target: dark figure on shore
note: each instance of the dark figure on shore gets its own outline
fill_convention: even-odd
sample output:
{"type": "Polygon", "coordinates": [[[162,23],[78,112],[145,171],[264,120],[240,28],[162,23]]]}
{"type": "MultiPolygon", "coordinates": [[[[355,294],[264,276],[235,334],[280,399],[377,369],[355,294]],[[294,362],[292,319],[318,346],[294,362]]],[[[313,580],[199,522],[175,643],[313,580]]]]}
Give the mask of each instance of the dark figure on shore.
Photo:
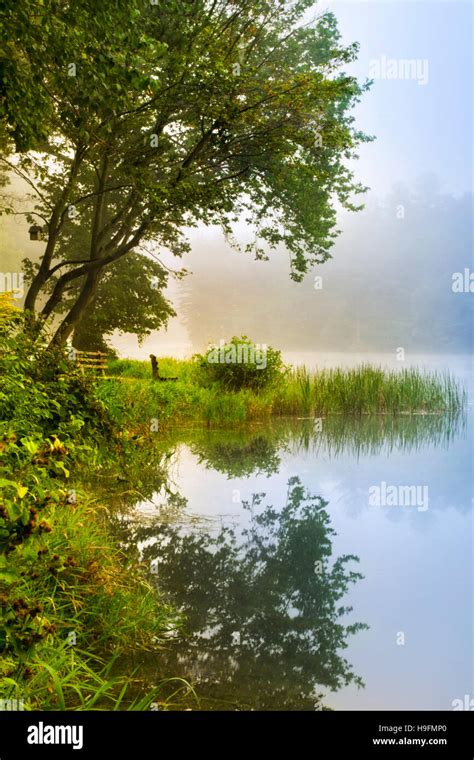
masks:
{"type": "Polygon", "coordinates": [[[171,377],[167,378],[160,377],[159,372],[159,367],[157,359],[155,355],[150,354],[151,363],[152,367],[152,376],[153,380],[157,380],[162,382],[171,381],[175,381],[179,378],[175,377],[171,377]]]}

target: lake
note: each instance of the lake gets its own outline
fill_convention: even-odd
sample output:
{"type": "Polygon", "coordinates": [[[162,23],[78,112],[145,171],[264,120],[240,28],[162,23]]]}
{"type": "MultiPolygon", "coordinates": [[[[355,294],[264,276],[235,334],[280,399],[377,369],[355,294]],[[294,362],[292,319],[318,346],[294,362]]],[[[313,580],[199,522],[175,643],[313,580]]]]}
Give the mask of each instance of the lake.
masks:
{"type": "Polygon", "coordinates": [[[184,429],[171,431],[161,444],[168,457],[169,483],[131,506],[123,522],[126,543],[138,545],[163,595],[184,613],[184,623],[158,660],[144,663],[152,683],[177,672],[194,685],[200,701],[190,696],[183,706],[194,709],[224,709],[451,710],[454,700],[473,694],[473,570],[472,469],[473,415],[471,399],[466,414],[363,418],[283,419],[233,430],[184,429]]]}

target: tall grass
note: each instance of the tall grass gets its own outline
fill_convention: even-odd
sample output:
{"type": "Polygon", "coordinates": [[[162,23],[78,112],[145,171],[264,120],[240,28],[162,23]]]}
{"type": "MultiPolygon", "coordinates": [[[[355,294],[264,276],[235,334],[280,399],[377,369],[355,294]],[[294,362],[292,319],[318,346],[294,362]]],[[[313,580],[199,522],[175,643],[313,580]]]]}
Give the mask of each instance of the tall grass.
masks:
{"type": "Polygon", "coordinates": [[[120,666],[121,674],[114,675],[119,655],[110,656],[107,661],[79,648],[74,649],[68,645],[56,646],[44,647],[42,658],[37,658],[26,688],[21,678],[11,677],[3,680],[4,692],[9,694],[8,699],[22,700],[24,710],[97,711],[101,710],[116,711],[142,711],[150,709],[152,704],[158,709],[165,711],[181,705],[190,695],[198,704],[198,697],[190,684],[180,677],[162,679],[158,686],[143,688],[143,679],[134,676],[138,668],[130,674],[124,675],[123,662],[120,666]],[[171,684],[175,689],[170,693],[171,684]]]}
{"type": "MultiPolygon", "coordinates": [[[[131,662],[138,652],[156,651],[157,657],[169,634],[179,623],[178,618],[159,596],[154,585],[147,580],[145,570],[134,558],[126,557],[109,531],[107,512],[78,489],[77,503],[66,508],[55,505],[43,514],[54,528],[37,540],[35,551],[41,550],[34,575],[23,574],[15,588],[15,593],[28,607],[40,600],[39,624],[50,632],[18,657],[14,652],[3,653],[0,665],[0,699],[22,699],[27,710],[144,709],[153,701],[160,701],[159,692],[135,678],[131,662]],[[59,558],[67,552],[67,564],[60,563],[59,558]]],[[[11,554],[9,568],[21,567],[22,557],[11,554]]]]}
{"type": "Polygon", "coordinates": [[[323,416],[331,414],[342,414],[346,416],[427,414],[460,411],[466,405],[466,392],[462,385],[448,373],[425,372],[417,368],[409,368],[396,371],[365,365],[350,369],[335,368],[311,372],[305,367],[296,368],[278,383],[259,391],[248,390],[227,391],[217,384],[202,385],[193,362],[168,359],[160,359],[160,370],[163,376],[177,376],[179,381],[172,383],[152,382],[147,363],[127,360],[112,362],[109,374],[125,381],[104,380],[99,389],[99,394],[119,420],[135,426],[143,432],[154,417],[165,426],[198,422],[213,426],[230,426],[248,421],[265,419],[274,416],[323,416]]]}
{"type": "Polygon", "coordinates": [[[299,367],[293,371],[285,385],[277,391],[273,410],[282,413],[306,411],[317,416],[334,413],[348,416],[367,414],[402,414],[451,412],[461,410],[466,404],[466,392],[459,382],[446,373],[431,372],[426,373],[416,368],[407,368],[400,371],[386,370],[368,365],[362,365],[356,368],[348,369],[332,368],[311,373],[304,367],[299,367]]]}

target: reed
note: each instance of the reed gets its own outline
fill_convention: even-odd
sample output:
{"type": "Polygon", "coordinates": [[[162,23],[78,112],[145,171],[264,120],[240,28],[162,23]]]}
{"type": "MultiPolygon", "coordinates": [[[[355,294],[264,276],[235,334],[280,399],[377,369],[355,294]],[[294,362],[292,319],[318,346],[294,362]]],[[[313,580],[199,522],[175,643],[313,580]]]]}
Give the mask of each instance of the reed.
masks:
{"type": "Polygon", "coordinates": [[[110,372],[115,377],[126,377],[128,382],[103,381],[98,389],[99,395],[119,421],[138,426],[143,433],[151,418],[158,418],[164,426],[200,422],[210,426],[226,426],[277,416],[323,416],[333,414],[349,416],[430,414],[461,411],[467,404],[466,392],[462,384],[447,372],[425,372],[417,368],[408,368],[397,371],[366,365],[348,369],[334,368],[310,372],[305,366],[295,368],[278,382],[265,389],[232,391],[225,390],[218,383],[202,385],[193,362],[166,359],[160,359],[163,375],[172,374],[178,377],[177,383],[155,383],[148,378],[149,370],[146,362],[114,361],[110,372]]]}

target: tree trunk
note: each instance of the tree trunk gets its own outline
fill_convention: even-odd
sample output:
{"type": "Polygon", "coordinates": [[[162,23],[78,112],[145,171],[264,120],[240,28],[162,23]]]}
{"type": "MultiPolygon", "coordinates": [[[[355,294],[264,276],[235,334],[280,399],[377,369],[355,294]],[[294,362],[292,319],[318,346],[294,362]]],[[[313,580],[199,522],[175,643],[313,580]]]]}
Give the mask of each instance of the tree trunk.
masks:
{"type": "Polygon", "coordinates": [[[63,346],[74,330],[86,310],[94,301],[99,280],[99,274],[96,270],[92,270],[88,275],[76,302],[62,322],[56,331],[50,343],[51,346],[63,346]]]}
{"type": "Polygon", "coordinates": [[[25,300],[24,310],[30,312],[31,320],[33,324],[37,298],[44,284],[48,281],[51,274],[50,268],[57,242],[59,233],[63,223],[63,218],[70,193],[77,175],[86,150],[84,146],[77,148],[70,169],[68,179],[59,199],[53,209],[48,224],[48,238],[45,250],[41,260],[40,266],[28,289],[25,300]]]}
{"type": "Polygon", "coordinates": [[[26,294],[24,306],[24,310],[30,313],[30,316],[34,318],[36,300],[42,287],[46,281],[46,278],[42,276],[40,278],[38,273],[31,283],[26,294]]]}
{"type": "Polygon", "coordinates": [[[72,342],[73,347],[79,351],[99,351],[105,353],[109,353],[110,349],[100,328],[94,316],[97,300],[94,298],[75,326],[72,342]]]}
{"type": "Polygon", "coordinates": [[[36,301],[39,294],[43,286],[48,281],[50,273],[49,268],[55,248],[57,239],[57,234],[50,233],[50,235],[38,270],[36,274],[33,278],[28,289],[25,299],[24,310],[30,314],[30,321],[34,324],[35,319],[36,301]]]}

